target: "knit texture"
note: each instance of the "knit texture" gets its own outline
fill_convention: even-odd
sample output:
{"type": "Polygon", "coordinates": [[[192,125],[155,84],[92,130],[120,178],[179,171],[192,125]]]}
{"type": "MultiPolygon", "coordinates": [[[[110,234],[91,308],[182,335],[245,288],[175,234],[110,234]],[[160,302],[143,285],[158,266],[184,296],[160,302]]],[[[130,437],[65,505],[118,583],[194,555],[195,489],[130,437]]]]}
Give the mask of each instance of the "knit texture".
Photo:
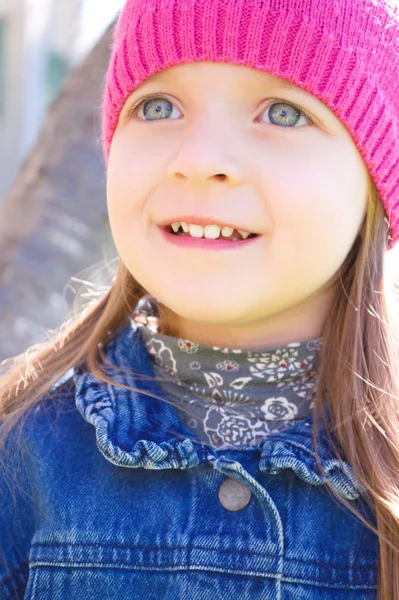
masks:
{"type": "Polygon", "coordinates": [[[175,65],[199,61],[213,61],[245,65],[285,79],[317,97],[334,112],[349,132],[365,163],[382,202],[390,227],[389,250],[399,240],[399,0],[127,0],[115,27],[109,67],[106,76],[103,100],[103,147],[106,164],[120,112],[127,98],[145,79],[158,72],[175,65]]]}

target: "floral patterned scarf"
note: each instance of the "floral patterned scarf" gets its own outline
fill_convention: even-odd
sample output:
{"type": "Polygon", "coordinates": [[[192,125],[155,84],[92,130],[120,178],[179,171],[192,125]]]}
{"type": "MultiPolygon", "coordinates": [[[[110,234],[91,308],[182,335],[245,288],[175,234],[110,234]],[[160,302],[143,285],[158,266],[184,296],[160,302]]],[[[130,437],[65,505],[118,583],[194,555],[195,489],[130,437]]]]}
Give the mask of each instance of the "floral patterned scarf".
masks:
{"type": "Polygon", "coordinates": [[[301,343],[295,342],[282,346],[255,351],[214,347],[158,333],[146,323],[140,322],[139,327],[149,354],[158,383],[187,426],[199,441],[218,448],[254,445],[264,439],[270,432],[288,427],[296,420],[305,419],[312,411],[315,391],[316,371],[319,353],[323,338],[301,343]]]}

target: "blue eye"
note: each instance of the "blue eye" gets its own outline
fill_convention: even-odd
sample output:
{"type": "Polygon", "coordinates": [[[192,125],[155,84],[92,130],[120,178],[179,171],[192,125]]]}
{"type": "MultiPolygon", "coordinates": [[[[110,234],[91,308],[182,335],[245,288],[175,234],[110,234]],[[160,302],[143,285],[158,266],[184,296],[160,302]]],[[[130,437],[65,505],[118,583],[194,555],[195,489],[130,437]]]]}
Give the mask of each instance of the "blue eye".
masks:
{"type": "Polygon", "coordinates": [[[268,107],[262,114],[267,113],[273,124],[284,127],[291,127],[297,125],[302,116],[306,122],[305,124],[312,124],[311,119],[306,114],[289,103],[278,101],[271,104],[268,107]]]}
{"type": "Polygon", "coordinates": [[[148,117],[140,120],[153,120],[166,119],[173,113],[173,103],[163,96],[154,95],[143,99],[129,111],[129,116],[135,116],[142,107],[143,109],[144,117],[148,117]]]}

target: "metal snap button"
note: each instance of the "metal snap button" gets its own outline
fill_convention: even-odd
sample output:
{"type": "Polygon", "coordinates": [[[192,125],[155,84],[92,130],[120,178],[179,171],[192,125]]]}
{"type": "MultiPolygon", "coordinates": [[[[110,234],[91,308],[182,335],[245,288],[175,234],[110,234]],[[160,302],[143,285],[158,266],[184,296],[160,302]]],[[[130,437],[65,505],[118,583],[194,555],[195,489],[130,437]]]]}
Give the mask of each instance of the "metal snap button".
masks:
{"type": "Polygon", "coordinates": [[[239,511],[246,507],[251,499],[252,493],[248,486],[233,478],[228,477],[221,485],[219,489],[219,501],[224,508],[230,511],[239,511]]]}

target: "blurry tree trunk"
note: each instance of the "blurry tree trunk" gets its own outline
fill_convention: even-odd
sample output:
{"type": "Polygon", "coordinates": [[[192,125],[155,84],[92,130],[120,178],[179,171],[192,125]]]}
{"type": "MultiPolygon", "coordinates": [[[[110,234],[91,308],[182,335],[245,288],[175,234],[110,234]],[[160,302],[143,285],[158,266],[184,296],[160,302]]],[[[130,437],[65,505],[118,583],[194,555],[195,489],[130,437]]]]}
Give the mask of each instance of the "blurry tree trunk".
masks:
{"type": "Polygon", "coordinates": [[[32,344],[45,339],[45,329],[58,327],[70,314],[72,304],[66,297],[66,288],[71,276],[80,276],[83,269],[106,258],[113,258],[115,252],[109,230],[106,206],[106,177],[101,145],[101,99],[105,72],[109,58],[112,29],[111,25],[89,56],[69,77],[60,95],[50,109],[37,143],[22,167],[15,183],[0,209],[0,361],[20,353],[32,344]]]}

